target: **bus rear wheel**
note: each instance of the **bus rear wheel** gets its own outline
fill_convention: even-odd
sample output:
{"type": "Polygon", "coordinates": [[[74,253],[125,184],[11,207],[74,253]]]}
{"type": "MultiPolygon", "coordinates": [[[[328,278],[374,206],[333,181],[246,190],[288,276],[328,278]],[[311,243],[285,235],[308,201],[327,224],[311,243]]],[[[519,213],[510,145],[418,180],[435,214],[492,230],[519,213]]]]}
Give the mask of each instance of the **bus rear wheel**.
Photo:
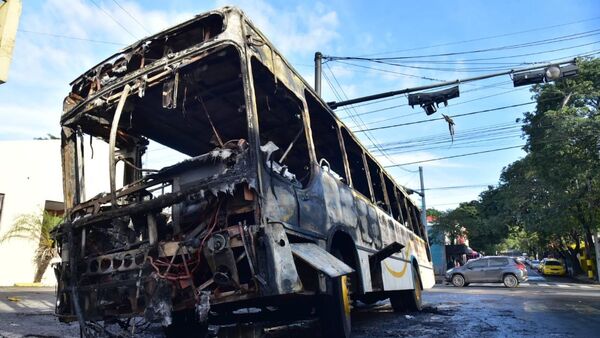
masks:
{"type": "Polygon", "coordinates": [[[422,311],[422,290],[420,280],[417,272],[414,267],[412,270],[412,275],[414,288],[413,290],[399,291],[394,292],[390,297],[390,302],[395,312],[414,311],[422,311]]]}

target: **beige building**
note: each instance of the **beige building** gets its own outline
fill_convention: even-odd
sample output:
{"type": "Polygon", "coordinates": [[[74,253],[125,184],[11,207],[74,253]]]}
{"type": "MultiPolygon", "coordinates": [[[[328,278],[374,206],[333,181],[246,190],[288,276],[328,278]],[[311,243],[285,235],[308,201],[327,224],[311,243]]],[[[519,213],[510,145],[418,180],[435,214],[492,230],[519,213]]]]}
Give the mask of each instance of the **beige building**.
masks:
{"type": "MultiPolygon", "coordinates": [[[[34,213],[40,213],[44,209],[54,210],[62,208],[63,197],[60,146],[60,140],[27,140],[25,141],[0,141],[0,156],[3,160],[0,166],[0,237],[11,228],[16,217],[23,214],[34,213]]],[[[0,286],[14,285],[16,283],[29,283],[33,281],[35,272],[34,253],[38,244],[37,240],[12,239],[0,244],[0,286]]],[[[107,146],[105,142],[94,140],[93,145],[94,158],[91,157],[92,152],[88,141],[85,150],[85,184],[87,199],[101,192],[108,190],[108,157],[107,146]]],[[[48,268],[41,282],[47,285],[52,285],[56,283],[52,269],[48,268]]]]}

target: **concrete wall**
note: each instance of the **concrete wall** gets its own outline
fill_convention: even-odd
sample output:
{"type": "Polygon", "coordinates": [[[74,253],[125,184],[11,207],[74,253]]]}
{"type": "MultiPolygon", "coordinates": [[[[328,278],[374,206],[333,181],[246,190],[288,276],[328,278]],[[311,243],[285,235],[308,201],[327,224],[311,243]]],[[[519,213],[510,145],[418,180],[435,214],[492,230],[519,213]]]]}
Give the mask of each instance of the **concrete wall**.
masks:
{"type": "MultiPolygon", "coordinates": [[[[35,212],[41,213],[46,200],[63,201],[62,188],[60,152],[60,140],[37,140],[35,141],[0,141],[0,157],[2,161],[0,168],[0,193],[5,194],[2,212],[0,216],[0,237],[12,227],[13,222],[18,215],[35,212]]],[[[33,282],[35,267],[33,262],[34,252],[38,244],[35,240],[13,239],[0,244],[0,285],[10,285],[20,282],[33,282]]],[[[54,278],[48,271],[44,276],[43,284],[54,284],[54,278]]]]}
{"type": "MultiPolygon", "coordinates": [[[[41,213],[46,200],[63,201],[61,160],[60,153],[60,140],[30,140],[26,141],[0,141],[0,193],[4,194],[4,201],[0,218],[0,237],[9,230],[17,216],[28,213],[41,213]]],[[[38,244],[37,240],[13,239],[0,244],[0,285],[12,285],[16,283],[32,282],[35,274],[35,266],[33,260],[35,250],[38,244]]],[[[108,168],[108,148],[105,142],[97,140],[93,142],[94,156],[91,160],[91,149],[86,139],[85,159],[86,197],[90,198],[109,189],[108,168]]],[[[48,268],[41,283],[49,285],[56,283],[52,270],[48,268]]],[[[122,182],[122,175],[118,175],[117,182],[122,182]]]]}

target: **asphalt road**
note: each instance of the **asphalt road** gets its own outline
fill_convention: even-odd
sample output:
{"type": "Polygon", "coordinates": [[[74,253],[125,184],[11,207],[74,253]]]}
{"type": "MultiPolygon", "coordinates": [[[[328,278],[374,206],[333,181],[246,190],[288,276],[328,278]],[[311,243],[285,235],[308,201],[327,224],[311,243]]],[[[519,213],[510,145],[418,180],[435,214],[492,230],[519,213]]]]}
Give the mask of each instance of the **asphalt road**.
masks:
{"type": "MultiPolygon", "coordinates": [[[[600,285],[580,284],[562,277],[543,277],[531,272],[531,280],[514,289],[508,289],[499,284],[475,284],[462,288],[439,285],[424,293],[425,309],[419,313],[394,313],[386,300],[372,306],[356,305],[353,312],[353,337],[510,337],[600,337],[600,285]]],[[[79,337],[78,326],[59,323],[53,316],[54,290],[47,289],[0,288],[0,337],[79,337]]],[[[268,337],[318,337],[314,323],[307,322],[271,330],[268,337]]],[[[155,336],[160,336],[158,329],[155,336]]]]}

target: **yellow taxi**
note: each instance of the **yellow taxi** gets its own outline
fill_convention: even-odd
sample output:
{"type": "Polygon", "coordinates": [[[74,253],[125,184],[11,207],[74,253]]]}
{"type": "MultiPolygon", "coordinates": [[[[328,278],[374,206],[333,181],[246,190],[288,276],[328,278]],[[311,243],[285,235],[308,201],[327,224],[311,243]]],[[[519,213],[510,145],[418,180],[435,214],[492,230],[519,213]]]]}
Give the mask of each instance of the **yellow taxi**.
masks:
{"type": "Polygon", "coordinates": [[[564,265],[561,261],[554,259],[546,259],[542,267],[541,271],[543,275],[565,275],[566,273],[566,269],[564,265]]]}

